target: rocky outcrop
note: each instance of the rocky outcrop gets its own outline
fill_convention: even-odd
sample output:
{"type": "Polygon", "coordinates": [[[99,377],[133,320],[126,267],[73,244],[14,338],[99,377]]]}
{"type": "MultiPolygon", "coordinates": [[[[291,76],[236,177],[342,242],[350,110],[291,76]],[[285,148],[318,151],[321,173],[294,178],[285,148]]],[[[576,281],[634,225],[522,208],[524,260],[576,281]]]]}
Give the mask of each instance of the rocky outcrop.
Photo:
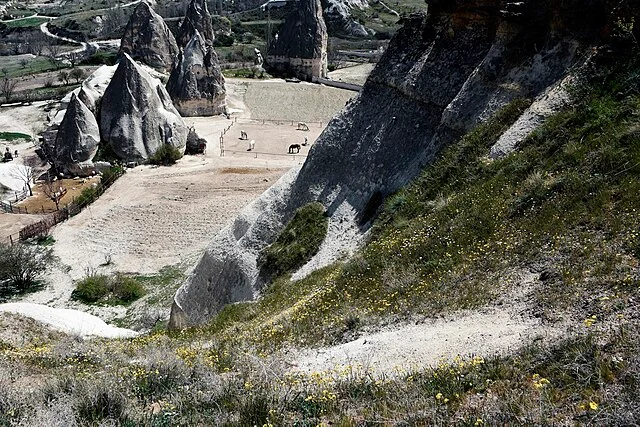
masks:
{"type": "Polygon", "coordinates": [[[196,34],[197,32],[204,40],[206,44],[211,44],[215,39],[211,16],[208,9],[206,0],[191,0],[188,7],[183,21],[180,27],[178,37],[178,42],[181,47],[186,47],[196,34]]]}
{"type": "Polygon", "coordinates": [[[141,1],[136,7],[127,23],[120,47],[120,54],[126,53],[134,59],[146,64],[155,69],[162,72],[171,72],[172,65],[179,52],[176,40],[161,16],[154,12],[152,8],[145,1],[141,1]]]}
{"type": "Polygon", "coordinates": [[[67,107],[66,112],[57,133],[53,159],[54,165],[58,171],[68,175],[79,176],[88,176],[95,170],[92,160],[97,151],[100,140],[99,128],[95,116],[79,97],[73,94],[67,107]]]}
{"type": "Polygon", "coordinates": [[[212,47],[207,45],[197,31],[180,55],[178,61],[171,74],[167,86],[167,90],[175,106],[182,116],[209,116],[223,113],[226,109],[226,93],[224,85],[225,81],[221,71],[217,56],[212,47]]]}
{"type": "Polygon", "coordinates": [[[161,82],[153,78],[128,56],[124,54],[102,99],[100,117],[100,133],[103,141],[110,145],[116,155],[125,162],[145,162],[164,144],[171,145],[184,153],[188,129],[183,120],[173,105],[169,96],[161,82]]]}
{"type": "Polygon", "coordinates": [[[266,67],[269,72],[276,75],[293,76],[303,80],[311,80],[315,77],[325,78],[327,74],[327,31],[322,12],[320,0],[300,0],[294,10],[285,20],[279,32],[275,41],[271,43],[267,52],[266,67]]]}
{"type": "MultiPolygon", "coordinates": [[[[509,102],[518,98],[534,99],[538,102],[558,88],[576,66],[587,61],[609,26],[611,9],[608,0],[574,0],[563,2],[532,0],[509,2],[494,0],[432,0],[428,15],[413,15],[403,20],[403,27],[392,40],[388,49],[368,79],[359,97],[352,101],[333,119],[314,145],[305,164],[284,176],[215,237],[186,283],[175,294],[170,326],[177,327],[205,322],[225,304],[253,298],[262,289],[257,263],[258,253],[274,240],[300,206],[313,201],[320,201],[326,207],[330,222],[327,236],[317,255],[293,277],[298,278],[337,259],[358,246],[384,198],[406,184],[431,162],[439,151],[509,102]]],[[[540,112],[540,105],[534,102],[533,108],[540,112]]]]}
{"type": "Polygon", "coordinates": [[[369,33],[365,27],[354,19],[351,14],[351,10],[355,8],[363,9],[369,6],[367,0],[326,0],[323,2],[324,16],[328,32],[333,36],[362,37],[368,37],[369,33]]]}

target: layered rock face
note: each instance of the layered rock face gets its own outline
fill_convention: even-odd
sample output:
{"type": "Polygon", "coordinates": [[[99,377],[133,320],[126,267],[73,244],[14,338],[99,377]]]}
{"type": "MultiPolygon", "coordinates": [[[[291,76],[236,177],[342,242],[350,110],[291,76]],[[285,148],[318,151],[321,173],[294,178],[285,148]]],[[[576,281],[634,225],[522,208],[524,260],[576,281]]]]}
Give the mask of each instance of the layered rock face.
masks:
{"type": "Polygon", "coordinates": [[[100,140],[99,127],[94,114],[77,95],[73,94],[67,107],[65,115],[61,123],[56,136],[53,160],[57,170],[69,175],[84,176],[91,174],[94,169],[92,160],[97,151],[100,140]]]}
{"type": "Polygon", "coordinates": [[[126,53],[134,59],[146,64],[155,69],[162,72],[169,72],[179,51],[175,38],[165,23],[162,17],[156,13],[144,0],[137,5],[128,22],[123,36],[121,41],[120,54],[126,53]]]}
{"type": "Polygon", "coordinates": [[[351,10],[355,8],[367,8],[369,3],[365,0],[325,0],[323,4],[325,19],[328,31],[332,35],[342,35],[352,37],[367,37],[369,34],[364,26],[358,22],[354,20],[351,14],[351,10]]]}
{"type": "Polygon", "coordinates": [[[208,116],[224,113],[226,108],[226,91],[224,85],[225,81],[221,71],[216,53],[211,46],[207,46],[197,31],[180,55],[178,61],[171,74],[167,86],[167,91],[171,97],[175,106],[182,116],[208,116]]]}
{"type": "Polygon", "coordinates": [[[169,96],[161,82],[153,78],[132,60],[130,56],[124,54],[102,99],[100,117],[100,131],[102,140],[109,144],[119,158],[128,162],[145,162],[164,144],[171,145],[184,153],[188,131],[188,128],[173,105],[169,96]]]}
{"type": "Polygon", "coordinates": [[[178,40],[180,46],[185,48],[198,32],[205,41],[205,43],[212,43],[215,39],[211,17],[207,5],[206,0],[191,0],[188,7],[185,17],[179,31],[178,40]]]}
{"type": "Polygon", "coordinates": [[[267,68],[270,73],[296,77],[303,80],[311,80],[315,77],[327,77],[327,30],[324,20],[320,0],[301,0],[296,4],[297,8],[285,19],[277,38],[268,49],[266,62],[267,68]]]}
{"type": "Polygon", "coordinates": [[[407,18],[366,83],[359,97],[351,102],[333,119],[314,145],[305,164],[287,174],[259,198],[243,210],[237,218],[214,238],[186,283],[177,292],[173,303],[170,326],[177,327],[206,322],[227,303],[252,299],[261,289],[257,259],[259,252],[274,240],[300,206],[316,200],[324,204],[329,216],[328,234],[317,255],[294,275],[295,280],[357,248],[384,197],[398,190],[432,162],[438,152],[512,100],[525,97],[535,100],[523,117],[536,117],[537,122],[527,130],[525,126],[512,131],[511,149],[561,104],[555,95],[553,103],[544,103],[551,93],[560,94],[571,70],[587,62],[610,24],[607,19],[611,10],[606,0],[576,0],[564,2],[533,0],[510,2],[495,0],[442,0],[430,2],[429,16],[415,15],[407,18]]]}

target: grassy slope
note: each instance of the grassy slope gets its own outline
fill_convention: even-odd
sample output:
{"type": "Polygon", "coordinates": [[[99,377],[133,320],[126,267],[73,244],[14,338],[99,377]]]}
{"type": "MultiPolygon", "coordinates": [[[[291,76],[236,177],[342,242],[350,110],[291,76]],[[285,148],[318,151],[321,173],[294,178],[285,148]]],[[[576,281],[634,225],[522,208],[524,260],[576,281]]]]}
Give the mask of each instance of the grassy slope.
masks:
{"type": "Polygon", "coordinates": [[[450,148],[412,184],[389,199],[366,247],[355,258],[319,271],[296,283],[283,277],[271,284],[260,301],[229,306],[207,327],[178,334],[156,334],[121,342],[46,341],[19,346],[5,342],[0,368],[9,380],[0,385],[0,425],[54,411],[59,419],[65,414],[90,424],[109,417],[129,425],[263,424],[314,425],[331,421],[344,426],[374,423],[436,425],[593,423],[618,425],[638,422],[637,400],[640,396],[637,308],[640,247],[638,232],[640,200],[640,68],[636,65],[600,78],[592,86],[577,90],[577,105],[555,116],[516,152],[503,160],[491,161],[485,158],[488,148],[528,103],[517,101],[450,148]],[[515,269],[541,273],[531,310],[550,322],[562,318],[575,326],[572,336],[551,346],[533,345],[509,357],[447,361],[438,366],[385,378],[374,378],[356,366],[309,376],[286,374],[271,356],[283,346],[339,342],[364,325],[375,327],[391,318],[409,319],[484,305],[508,290],[509,282],[502,279],[515,269]],[[10,379],[22,376],[45,378],[43,391],[30,394],[10,379]],[[153,404],[157,411],[144,410],[153,404]]]}

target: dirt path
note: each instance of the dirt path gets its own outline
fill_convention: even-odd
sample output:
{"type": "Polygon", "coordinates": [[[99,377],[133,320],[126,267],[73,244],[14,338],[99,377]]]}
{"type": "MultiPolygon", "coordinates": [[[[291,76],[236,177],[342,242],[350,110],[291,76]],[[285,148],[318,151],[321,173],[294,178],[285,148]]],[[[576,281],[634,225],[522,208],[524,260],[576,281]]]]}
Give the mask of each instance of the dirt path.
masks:
{"type": "Polygon", "coordinates": [[[468,359],[477,356],[483,357],[506,354],[538,339],[551,342],[565,334],[568,326],[562,323],[550,325],[529,314],[534,290],[539,283],[539,275],[529,272],[521,272],[515,276],[515,282],[511,286],[513,291],[507,293],[491,306],[479,310],[455,313],[442,318],[426,320],[423,324],[395,325],[380,332],[365,335],[353,341],[335,346],[312,350],[295,351],[290,361],[294,371],[315,372],[339,370],[349,367],[377,375],[403,374],[419,368],[436,365],[441,361],[451,362],[457,356],[468,359]]]}

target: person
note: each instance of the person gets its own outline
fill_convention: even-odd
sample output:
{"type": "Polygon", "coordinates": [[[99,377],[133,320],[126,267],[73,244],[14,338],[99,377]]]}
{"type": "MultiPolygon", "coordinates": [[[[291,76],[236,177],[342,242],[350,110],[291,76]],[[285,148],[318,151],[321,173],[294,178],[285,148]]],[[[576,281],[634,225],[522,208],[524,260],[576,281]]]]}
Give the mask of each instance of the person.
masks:
{"type": "Polygon", "coordinates": [[[14,153],[14,157],[17,158],[18,156],[18,150],[16,149],[14,153]]]}
{"type": "Polygon", "coordinates": [[[308,139],[306,136],[304,139],[304,143],[301,145],[306,146],[308,145],[308,139]]]}

